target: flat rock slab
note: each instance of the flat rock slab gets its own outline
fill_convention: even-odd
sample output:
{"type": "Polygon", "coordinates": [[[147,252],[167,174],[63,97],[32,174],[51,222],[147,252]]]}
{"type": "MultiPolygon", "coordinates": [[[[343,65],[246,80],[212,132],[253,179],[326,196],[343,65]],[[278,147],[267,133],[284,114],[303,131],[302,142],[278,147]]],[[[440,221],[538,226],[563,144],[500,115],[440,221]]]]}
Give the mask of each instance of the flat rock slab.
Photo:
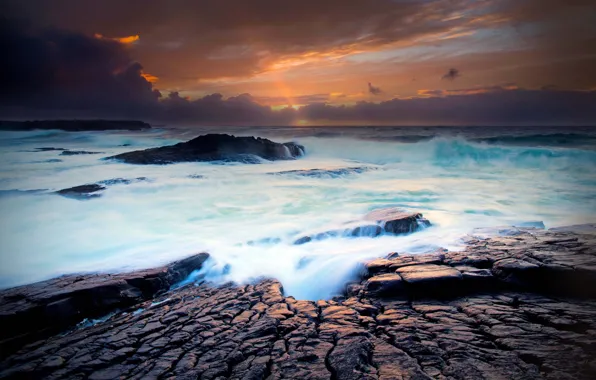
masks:
{"type": "MultiPolygon", "coordinates": [[[[360,290],[366,291],[368,279],[384,273],[398,273],[407,284],[419,284],[426,283],[440,289],[442,280],[463,280],[441,288],[444,293],[460,294],[475,289],[501,291],[506,288],[529,290],[545,293],[568,296],[596,298],[596,224],[578,226],[564,227],[546,231],[532,228],[515,229],[515,235],[476,238],[472,236],[468,237],[466,250],[458,252],[444,252],[418,255],[393,254],[383,259],[372,260],[365,265],[367,272],[360,285],[360,290]]],[[[402,296],[409,291],[407,287],[388,295],[402,296]]],[[[358,294],[358,286],[351,286],[351,293],[358,294]]]]}
{"type": "Polygon", "coordinates": [[[437,286],[446,285],[454,281],[459,281],[463,278],[461,272],[454,268],[444,265],[436,265],[431,264],[427,265],[414,265],[402,267],[395,271],[404,279],[402,280],[411,285],[419,285],[436,284],[437,286]]]}
{"type": "Polygon", "coordinates": [[[388,273],[369,278],[366,283],[366,290],[371,292],[375,292],[378,294],[385,294],[398,292],[403,290],[404,286],[404,281],[401,276],[395,273],[388,273]]]}
{"type": "Polygon", "coordinates": [[[280,284],[270,279],[251,285],[214,288],[206,284],[182,288],[138,305],[103,322],[34,343],[0,361],[0,378],[77,379],[152,379],[371,379],[593,379],[596,373],[596,301],[545,297],[531,293],[509,292],[443,300],[426,299],[409,302],[370,297],[355,297],[316,302],[300,301],[284,296],[280,284]]]}

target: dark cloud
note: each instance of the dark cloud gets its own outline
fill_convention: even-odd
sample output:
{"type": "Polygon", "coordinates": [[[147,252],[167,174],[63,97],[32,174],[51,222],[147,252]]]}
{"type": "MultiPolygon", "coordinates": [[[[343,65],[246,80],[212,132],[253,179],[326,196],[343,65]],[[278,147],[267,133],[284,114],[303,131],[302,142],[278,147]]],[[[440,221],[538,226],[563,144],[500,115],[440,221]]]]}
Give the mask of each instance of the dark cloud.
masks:
{"type": "Polygon", "coordinates": [[[442,76],[442,79],[445,80],[450,80],[452,81],[461,76],[460,72],[458,69],[452,68],[448,70],[447,73],[442,76]]]}
{"type": "Polygon", "coordinates": [[[382,90],[378,87],[373,86],[369,81],[368,86],[368,90],[370,94],[375,95],[380,95],[382,92],[382,90]]]}
{"type": "Polygon", "coordinates": [[[281,96],[269,97],[264,96],[258,97],[254,97],[255,101],[262,104],[275,105],[302,105],[314,103],[325,102],[329,101],[330,97],[330,94],[312,94],[308,95],[304,95],[292,97],[285,97],[281,96]]]}
{"type": "Polygon", "coordinates": [[[296,116],[294,109],[289,108],[278,111],[274,111],[268,106],[259,105],[250,94],[244,94],[226,99],[220,94],[213,94],[194,100],[183,98],[174,92],[162,101],[155,117],[162,120],[173,123],[188,123],[218,125],[287,125],[292,123],[296,116]]]}
{"type": "Polygon", "coordinates": [[[314,104],[300,109],[300,117],[307,119],[336,124],[359,122],[364,123],[393,124],[446,124],[463,125],[560,124],[593,124],[596,120],[596,91],[553,91],[516,89],[504,90],[426,98],[396,99],[379,103],[362,102],[352,106],[334,106],[323,104],[314,104]]]}
{"type": "Polygon", "coordinates": [[[3,107],[27,107],[52,109],[97,110],[139,110],[152,103],[156,103],[160,94],[142,76],[142,66],[130,58],[124,45],[114,41],[94,38],[77,33],[51,28],[37,29],[9,20],[1,20],[0,25],[0,49],[2,56],[0,63],[0,101],[3,107]]]}
{"type": "MultiPolygon", "coordinates": [[[[196,79],[247,76],[267,70],[271,63],[311,52],[327,53],[374,49],[402,42],[407,43],[423,37],[477,28],[478,5],[468,0],[431,0],[419,1],[371,0],[305,0],[280,4],[278,0],[225,0],[205,2],[186,0],[127,1],[115,0],[91,1],[69,0],[4,0],[8,14],[29,18],[42,25],[58,25],[90,34],[99,33],[108,36],[140,35],[140,40],[134,50],[135,58],[144,63],[149,71],[171,84],[188,83],[188,78],[196,79]],[[444,17],[450,14],[460,14],[458,18],[444,17]]],[[[490,24],[498,22],[499,17],[490,17],[486,22],[490,24]]]]}

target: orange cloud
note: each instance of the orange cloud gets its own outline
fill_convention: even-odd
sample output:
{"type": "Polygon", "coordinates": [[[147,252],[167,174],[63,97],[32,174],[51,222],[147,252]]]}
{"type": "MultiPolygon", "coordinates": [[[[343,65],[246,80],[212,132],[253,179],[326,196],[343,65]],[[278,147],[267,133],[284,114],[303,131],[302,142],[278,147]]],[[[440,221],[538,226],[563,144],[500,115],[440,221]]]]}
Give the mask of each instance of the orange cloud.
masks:
{"type": "Polygon", "coordinates": [[[114,37],[112,38],[103,36],[102,34],[96,33],[95,32],[94,37],[98,39],[107,39],[119,42],[123,44],[130,44],[134,43],[140,39],[140,35],[135,35],[123,37],[114,37]]]}
{"type": "Polygon", "coordinates": [[[141,75],[144,79],[151,83],[156,83],[159,79],[158,77],[148,73],[144,73],[145,72],[141,73],[141,75]]]}

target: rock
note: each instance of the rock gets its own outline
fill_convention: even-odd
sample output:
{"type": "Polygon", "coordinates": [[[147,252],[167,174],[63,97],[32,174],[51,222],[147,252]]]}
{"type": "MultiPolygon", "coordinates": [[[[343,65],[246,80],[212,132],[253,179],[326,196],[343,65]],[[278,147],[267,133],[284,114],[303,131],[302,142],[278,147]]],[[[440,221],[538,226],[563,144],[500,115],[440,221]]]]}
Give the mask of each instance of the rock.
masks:
{"type": "Polygon", "coordinates": [[[182,143],[174,145],[129,152],[107,158],[120,160],[127,163],[136,164],[167,164],[179,162],[218,161],[223,160],[241,162],[254,162],[254,156],[269,160],[286,160],[300,157],[305,154],[304,147],[295,143],[277,143],[267,139],[251,137],[239,137],[223,134],[206,134],[182,143]]]}
{"type": "Polygon", "coordinates": [[[125,184],[130,184],[134,182],[141,182],[150,180],[146,177],[139,177],[132,179],[120,178],[116,178],[97,182],[98,184],[110,186],[111,185],[125,184]]]}
{"type": "Polygon", "coordinates": [[[446,287],[453,286],[462,280],[462,274],[457,269],[443,265],[425,264],[427,265],[414,265],[398,268],[396,271],[408,285],[428,288],[432,287],[441,290],[440,287],[446,287]]]}
{"type": "Polygon", "coordinates": [[[57,194],[67,197],[81,200],[95,198],[93,197],[98,197],[101,195],[97,193],[106,189],[105,186],[98,184],[85,184],[87,185],[82,185],[64,189],[57,191],[57,194]]]}
{"type": "Polygon", "coordinates": [[[60,155],[64,156],[81,155],[88,155],[101,154],[104,152],[100,152],[82,151],[78,151],[64,150],[60,155]]]}
{"type": "Polygon", "coordinates": [[[151,129],[150,125],[141,121],[126,120],[122,121],[114,120],[38,120],[34,121],[0,121],[0,130],[17,130],[22,131],[39,129],[44,130],[82,131],[126,130],[133,131],[151,129]]]}
{"type": "Polygon", "coordinates": [[[374,211],[366,215],[363,222],[351,222],[346,228],[327,231],[310,235],[300,237],[294,241],[294,245],[301,245],[316,240],[320,240],[337,237],[376,237],[384,233],[397,235],[411,233],[431,225],[429,221],[423,217],[421,213],[408,213],[392,208],[390,209],[382,209],[374,211]],[[370,221],[376,223],[371,225],[370,221]]]}
{"type": "Polygon", "coordinates": [[[419,213],[413,213],[405,212],[397,208],[389,208],[385,209],[380,209],[372,211],[365,216],[365,220],[371,221],[382,224],[385,232],[393,234],[405,234],[414,232],[420,229],[431,225],[429,221],[423,217],[423,215],[419,213]]]}
{"type": "Polygon", "coordinates": [[[377,168],[365,167],[347,167],[349,168],[329,169],[319,169],[297,170],[293,170],[271,173],[267,173],[270,175],[294,175],[307,177],[320,178],[334,178],[341,177],[354,174],[358,174],[373,170],[377,168]]]}
{"type": "Polygon", "coordinates": [[[125,275],[69,276],[22,288],[27,291],[0,291],[0,378],[102,378],[307,379],[491,379],[596,379],[596,286],[594,258],[596,254],[596,228],[574,227],[572,231],[522,230],[515,236],[471,240],[466,250],[425,255],[391,255],[375,266],[380,272],[375,275],[365,274],[362,282],[369,289],[329,300],[309,301],[286,296],[280,283],[269,278],[251,284],[215,286],[205,283],[154,293],[172,281],[169,276],[181,278],[204,260],[200,257],[192,257],[163,268],[125,275]],[[71,314],[83,300],[95,306],[110,305],[123,294],[133,305],[98,321],[58,334],[71,325],[56,329],[46,328],[36,335],[36,342],[25,346],[15,343],[16,335],[34,336],[33,330],[49,319],[71,314]],[[370,291],[377,286],[399,283],[399,273],[382,273],[397,264],[397,260],[425,263],[397,267],[403,273],[401,293],[409,298],[395,297],[396,293],[370,291]],[[32,319],[21,313],[12,321],[7,316],[31,307],[34,302],[50,314],[34,314],[32,319]],[[551,279],[556,289],[530,286],[528,281],[551,279]],[[584,293],[565,284],[579,277],[584,293]],[[507,282],[507,274],[522,274],[523,282],[507,282]],[[473,285],[479,278],[494,285],[478,287],[473,285]],[[84,291],[102,284],[108,286],[91,294],[84,291]],[[459,288],[459,292],[432,292],[436,289],[459,288]],[[112,281],[121,281],[117,293],[112,292],[112,281]],[[536,277],[523,277],[526,272],[540,274],[536,277]],[[440,257],[440,264],[427,264],[440,257]],[[559,291],[554,298],[548,293],[555,290],[559,291]]]}
{"type": "Polygon", "coordinates": [[[294,241],[294,245],[299,245],[307,243],[314,240],[322,240],[331,238],[342,237],[375,237],[380,235],[383,231],[382,227],[375,225],[360,225],[362,226],[351,227],[314,234],[310,236],[304,236],[294,241]]]}
{"type": "Polygon", "coordinates": [[[117,178],[100,181],[96,183],[77,186],[57,191],[56,193],[63,196],[80,200],[86,200],[96,198],[101,196],[101,191],[105,190],[108,186],[122,184],[130,184],[134,182],[148,181],[148,178],[144,177],[138,177],[134,179],[117,178]]]}
{"type": "Polygon", "coordinates": [[[404,289],[404,282],[399,274],[394,273],[389,274],[383,274],[369,278],[366,283],[365,288],[367,291],[372,292],[379,294],[395,295],[404,289]]]}
{"type": "Polygon", "coordinates": [[[162,267],[135,272],[119,274],[69,275],[46,281],[0,291],[0,323],[3,327],[0,336],[4,349],[10,346],[18,346],[38,336],[70,326],[84,319],[104,315],[116,309],[130,306],[152,297],[158,293],[167,290],[173,285],[183,280],[194,270],[200,269],[209,256],[204,252],[162,267]]]}
{"type": "Polygon", "coordinates": [[[46,147],[40,147],[38,148],[34,148],[38,151],[64,151],[69,150],[64,148],[46,147]]]}
{"type": "Polygon", "coordinates": [[[250,285],[213,287],[206,284],[182,288],[156,299],[153,307],[140,313],[120,313],[105,322],[74,330],[7,354],[3,347],[0,363],[0,378],[80,378],[103,379],[120,378],[299,379],[340,379],[425,380],[433,378],[510,379],[593,379],[595,375],[596,301],[570,298],[550,298],[531,293],[502,292],[494,295],[473,295],[440,300],[430,298],[407,301],[396,299],[375,298],[371,295],[325,302],[299,301],[284,296],[270,304],[260,302],[264,294],[278,294],[281,286],[274,280],[264,280],[250,285]]]}

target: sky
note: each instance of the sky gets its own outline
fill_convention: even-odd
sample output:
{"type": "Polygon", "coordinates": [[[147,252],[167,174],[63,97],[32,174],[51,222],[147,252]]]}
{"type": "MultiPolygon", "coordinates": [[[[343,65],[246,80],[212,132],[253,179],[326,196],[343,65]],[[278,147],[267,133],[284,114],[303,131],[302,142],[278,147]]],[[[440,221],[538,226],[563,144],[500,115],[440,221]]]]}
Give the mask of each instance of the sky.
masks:
{"type": "Polygon", "coordinates": [[[0,4],[0,117],[13,119],[42,118],[134,118],[171,124],[254,125],[515,125],[596,124],[596,2],[589,0],[320,0],[285,1],[273,0],[162,1],[118,0],[3,0],[0,4]]]}

